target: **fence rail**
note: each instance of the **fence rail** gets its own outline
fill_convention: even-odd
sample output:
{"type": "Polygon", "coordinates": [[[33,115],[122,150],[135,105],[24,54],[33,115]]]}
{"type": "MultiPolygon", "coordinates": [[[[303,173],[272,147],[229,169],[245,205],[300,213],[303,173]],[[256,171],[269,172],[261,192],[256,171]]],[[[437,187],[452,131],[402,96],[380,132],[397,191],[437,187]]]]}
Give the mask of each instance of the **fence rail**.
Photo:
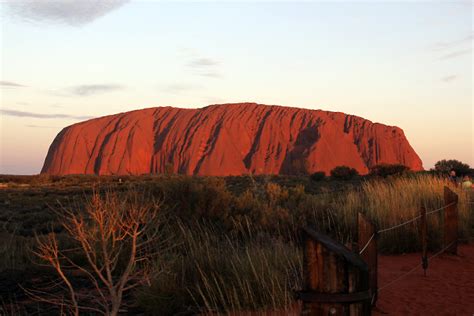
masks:
{"type": "Polygon", "coordinates": [[[305,230],[304,274],[305,278],[305,288],[299,297],[303,302],[302,315],[370,315],[370,308],[376,304],[379,292],[398,282],[421,267],[426,275],[430,260],[431,260],[443,253],[457,254],[458,232],[458,195],[445,186],[444,191],[444,206],[427,212],[423,205],[420,209],[420,215],[393,226],[377,230],[375,225],[360,212],[358,216],[358,246],[357,251],[353,252],[328,237],[310,230],[305,230]],[[418,221],[420,235],[422,259],[420,263],[397,278],[378,288],[378,263],[377,240],[380,235],[404,226],[418,221]],[[443,244],[442,249],[428,257],[427,233],[428,229],[427,216],[443,211],[443,244]]]}

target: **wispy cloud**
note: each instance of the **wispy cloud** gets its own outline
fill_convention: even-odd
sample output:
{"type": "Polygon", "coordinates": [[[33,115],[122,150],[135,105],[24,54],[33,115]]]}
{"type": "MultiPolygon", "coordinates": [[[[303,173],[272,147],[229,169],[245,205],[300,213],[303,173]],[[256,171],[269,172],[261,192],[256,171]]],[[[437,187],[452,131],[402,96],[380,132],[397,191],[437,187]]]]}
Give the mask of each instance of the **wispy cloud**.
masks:
{"type": "Polygon", "coordinates": [[[91,22],[103,16],[129,2],[129,0],[63,0],[58,1],[44,0],[15,0],[6,3],[10,14],[32,22],[49,22],[65,24],[76,26],[81,26],[91,22]]]}
{"type": "Polygon", "coordinates": [[[213,66],[215,66],[219,64],[219,62],[213,59],[209,58],[193,58],[188,64],[189,67],[194,68],[203,68],[213,66]]]}
{"type": "Polygon", "coordinates": [[[443,77],[440,79],[444,82],[448,83],[453,81],[459,78],[459,76],[457,75],[450,75],[448,76],[443,77]]]}
{"type": "Polygon", "coordinates": [[[193,84],[179,83],[175,83],[177,84],[172,84],[161,87],[160,90],[166,93],[172,94],[181,95],[187,92],[197,90],[202,88],[202,86],[193,84]]]}
{"type": "Polygon", "coordinates": [[[191,70],[192,74],[205,77],[218,78],[223,77],[218,69],[221,63],[216,59],[202,56],[194,50],[188,48],[184,48],[180,50],[181,55],[182,53],[188,61],[186,64],[187,68],[191,70]]]}
{"type": "Polygon", "coordinates": [[[468,54],[472,54],[472,50],[470,49],[464,49],[466,50],[461,50],[450,53],[444,55],[439,58],[441,60],[451,59],[454,58],[468,54]]]}
{"type": "Polygon", "coordinates": [[[474,39],[474,32],[464,37],[456,40],[440,42],[434,44],[430,49],[435,52],[438,52],[438,60],[445,60],[454,58],[468,54],[472,54],[472,47],[465,48],[466,44],[471,44],[474,39]]]}
{"type": "Polygon", "coordinates": [[[123,86],[114,84],[91,84],[89,85],[81,85],[69,88],[68,91],[69,92],[75,95],[80,96],[88,96],[98,94],[115,91],[126,89],[123,86]]]}
{"type": "Polygon", "coordinates": [[[216,60],[208,58],[196,58],[192,60],[191,60],[187,65],[191,70],[194,75],[196,75],[204,77],[217,78],[221,78],[222,76],[220,72],[219,71],[218,67],[220,63],[216,60]]]}
{"type": "Polygon", "coordinates": [[[0,86],[11,87],[26,87],[25,85],[13,82],[7,81],[0,81],[0,86]]]}
{"type": "Polygon", "coordinates": [[[92,116],[81,116],[66,114],[61,114],[57,113],[51,114],[37,113],[35,112],[21,111],[9,109],[0,109],[0,113],[3,115],[17,117],[25,117],[43,119],[55,119],[62,118],[66,119],[85,120],[93,118],[92,116]]]}
{"type": "Polygon", "coordinates": [[[440,51],[452,48],[468,43],[474,39],[474,34],[469,34],[469,35],[461,39],[450,41],[441,42],[435,43],[432,47],[432,49],[436,51],[440,51]]]}

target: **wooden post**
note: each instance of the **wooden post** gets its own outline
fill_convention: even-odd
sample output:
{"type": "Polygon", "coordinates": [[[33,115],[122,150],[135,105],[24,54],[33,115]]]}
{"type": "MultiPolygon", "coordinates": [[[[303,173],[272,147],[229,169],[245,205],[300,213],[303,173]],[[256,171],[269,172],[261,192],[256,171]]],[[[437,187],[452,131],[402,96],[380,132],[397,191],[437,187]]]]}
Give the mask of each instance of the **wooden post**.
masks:
{"type": "Polygon", "coordinates": [[[358,215],[358,244],[359,252],[363,252],[361,254],[362,259],[367,263],[369,272],[369,279],[370,289],[373,296],[372,301],[372,305],[375,306],[377,299],[378,281],[377,277],[378,273],[377,246],[377,241],[376,228],[374,224],[366,218],[363,214],[359,212],[358,215]]]}
{"type": "Polygon", "coordinates": [[[457,210],[458,202],[458,195],[452,191],[449,187],[445,186],[444,189],[444,199],[446,208],[444,210],[444,240],[443,247],[448,247],[446,246],[451,245],[446,251],[448,253],[457,255],[458,224],[458,208],[457,210]]]}
{"type": "Polygon", "coordinates": [[[304,243],[304,290],[298,293],[299,300],[303,300],[302,315],[348,315],[353,316],[370,315],[370,305],[371,297],[369,287],[368,265],[357,255],[339,243],[326,236],[309,229],[304,229],[303,233],[304,243]]]}
{"type": "Polygon", "coordinates": [[[422,246],[422,266],[424,270],[424,274],[426,277],[426,271],[428,267],[428,260],[427,253],[428,249],[427,244],[427,219],[426,208],[423,206],[421,206],[420,215],[419,227],[421,244],[422,246]]]}

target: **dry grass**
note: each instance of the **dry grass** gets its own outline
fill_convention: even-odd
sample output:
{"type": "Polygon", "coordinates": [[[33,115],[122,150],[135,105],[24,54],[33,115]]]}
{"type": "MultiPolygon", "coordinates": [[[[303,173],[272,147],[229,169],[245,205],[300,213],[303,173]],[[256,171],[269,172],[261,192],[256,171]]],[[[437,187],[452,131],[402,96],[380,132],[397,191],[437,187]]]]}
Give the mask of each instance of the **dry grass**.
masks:
{"type": "MultiPolygon", "coordinates": [[[[438,209],[444,206],[443,194],[445,186],[449,186],[448,182],[443,178],[428,176],[420,176],[407,178],[396,178],[390,181],[372,181],[362,184],[363,199],[365,199],[365,212],[380,229],[393,226],[418,216],[422,205],[429,211],[438,209]]],[[[382,251],[389,252],[401,252],[416,251],[420,249],[416,222],[380,235],[379,245],[382,251]]],[[[474,235],[474,205],[468,203],[472,197],[472,193],[451,187],[459,196],[458,210],[459,214],[459,235],[461,239],[474,235]]],[[[440,245],[442,228],[442,218],[443,210],[432,214],[428,215],[429,241],[431,247],[435,248],[440,245]]]]}
{"type": "Polygon", "coordinates": [[[302,253],[294,242],[283,240],[263,234],[254,235],[250,226],[244,227],[237,233],[224,233],[212,223],[196,222],[192,225],[179,222],[175,238],[181,242],[170,252],[161,256],[157,263],[158,269],[164,271],[153,283],[150,288],[143,288],[139,300],[149,314],[155,314],[158,309],[162,314],[169,315],[186,312],[228,312],[242,310],[276,309],[289,308],[293,300],[293,292],[301,287],[302,265],[302,253]]]}
{"type": "MultiPolygon", "coordinates": [[[[142,304],[154,310],[173,307],[165,312],[171,314],[183,311],[178,306],[186,306],[195,312],[227,312],[239,310],[287,309],[292,306],[292,293],[302,285],[301,250],[298,246],[298,228],[308,224],[344,243],[355,240],[357,212],[364,212],[381,228],[392,226],[417,216],[422,204],[430,211],[443,206],[443,189],[448,183],[443,179],[430,176],[418,176],[366,181],[359,188],[340,194],[325,194],[313,195],[305,193],[303,187],[284,188],[274,183],[253,187],[228,201],[230,209],[225,211],[225,221],[211,222],[196,219],[179,224],[179,233],[174,239],[181,241],[174,252],[162,258],[161,266],[169,271],[142,295],[142,304]]],[[[382,253],[394,253],[419,251],[417,225],[408,225],[382,235],[379,241],[379,248],[382,253]]],[[[456,191],[459,195],[460,237],[472,236],[474,232],[474,206],[468,203],[470,196],[467,192],[456,191]]],[[[439,248],[441,226],[437,214],[430,216],[430,248],[439,248]]]]}
{"type": "MultiPolygon", "coordinates": [[[[299,228],[309,225],[343,243],[354,242],[357,234],[356,220],[358,211],[364,213],[376,224],[379,229],[392,226],[417,216],[422,204],[429,211],[443,206],[443,189],[448,183],[444,179],[430,175],[410,175],[385,179],[367,179],[363,181],[343,183],[339,182],[323,181],[316,184],[303,177],[261,177],[203,178],[178,176],[147,178],[138,183],[127,183],[117,187],[123,190],[144,191],[163,200],[163,231],[168,243],[158,255],[155,262],[156,276],[149,286],[141,288],[130,297],[148,314],[172,315],[177,313],[216,312],[227,312],[239,310],[286,309],[293,303],[293,292],[301,287],[302,277],[302,254],[299,245],[299,228]],[[331,193],[335,188],[344,192],[331,193]]],[[[381,253],[419,252],[418,231],[416,225],[411,224],[380,235],[378,246],[381,253]]],[[[459,228],[460,238],[474,237],[474,205],[468,202],[474,200],[472,193],[456,190],[459,197],[459,228]]],[[[10,244],[0,250],[4,255],[3,267],[28,267],[21,244],[10,244]]],[[[432,249],[439,249],[441,236],[440,216],[432,213],[429,217],[429,244],[432,249]]],[[[29,197],[29,204],[33,204],[33,197],[29,197]]]]}

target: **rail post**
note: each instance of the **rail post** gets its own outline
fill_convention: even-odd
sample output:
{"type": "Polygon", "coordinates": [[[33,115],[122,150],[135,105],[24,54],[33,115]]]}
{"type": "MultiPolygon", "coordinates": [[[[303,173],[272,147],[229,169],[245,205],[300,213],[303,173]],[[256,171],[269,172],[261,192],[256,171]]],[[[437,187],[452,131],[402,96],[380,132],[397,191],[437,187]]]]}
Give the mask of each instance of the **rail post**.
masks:
{"type": "Polygon", "coordinates": [[[371,305],[371,294],[369,288],[369,277],[367,265],[358,254],[354,253],[343,245],[322,234],[305,227],[303,231],[304,251],[304,290],[298,293],[298,297],[303,303],[301,315],[348,315],[353,316],[370,315],[371,305]]]}
{"type": "Polygon", "coordinates": [[[426,274],[428,266],[428,258],[427,254],[428,250],[427,243],[427,219],[426,208],[423,206],[421,206],[420,213],[419,229],[420,233],[420,237],[422,248],[422,265],[424,272],[424,276],[426,276],[426,274]]]}
{"type": "Polygon", "coordinates": [[[376,228],[374,224],[366,218],[363,214],[359,212],[358,215],[358,245],[361,257],[367,263],[369,272],[369,283],[371,292],[373,296],[372,301],[372,305],[375,306],[377,299],[378,281],[377,277],[378,271],[377,248],[377,237],[376,228]]]}
{"type": "Polygon", "coordinates": [[[452,191],[449,187],[445,186],[444,189],[444,200],[445,204],[444,217],[444,230],[443,247],[448,247],[445,252],[457,255],[458,224],[458,195],[452,191]]]}

